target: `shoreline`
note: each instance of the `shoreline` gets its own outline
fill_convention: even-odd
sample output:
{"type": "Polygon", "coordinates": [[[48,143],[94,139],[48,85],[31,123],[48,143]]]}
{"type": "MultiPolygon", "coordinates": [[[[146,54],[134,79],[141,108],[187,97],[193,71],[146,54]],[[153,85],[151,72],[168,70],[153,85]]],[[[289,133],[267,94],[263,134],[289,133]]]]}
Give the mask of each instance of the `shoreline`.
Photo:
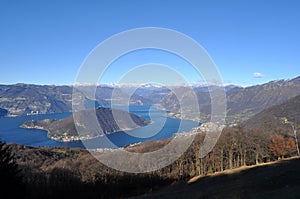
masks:
{"type": "MultiPolygon", "coordinates": [[[[106,135],[108,135],[119,132],[129,131],[146,126],[155,122],[151,120],[145,120],[145,125],[141,126],[138,126],[134,128],[119,129],[121,130],[111,132],[107,134],[91,136],[89,135],[84,136],[76,135],[67,136],[62,134],[61,136],[49,136],[49,134],[51,134],[50,130],[42,126],[38,125],[30,126],[25,123],[30,122],[30,120],[20,125],[20,128],[29,129],[35,129],[42,130],[47,132],[47,137],[52,140],[60,142],[65,143],[76,141],[86,140],[90,140],[98,138],[103,137],[106,135]]],[[[32,122],[37,121],[43,121],[48,120],[50,119],[45,119],[43,120],[31,120],[32,122]]]]}
{"type": "MultiPolygon", "coordinates": [[[[34,123],[34,122],[30,123],[30,121],[35,121],[51,120],[51,118],[47,118],[40,120],[39,120],[40,118],[34,116],[45,115],[49,115],[47,114],[35,114],[37,115],[32,116],[34,115],[29,116],[30,119],[26,121],[18,127],[28,129],[36,129],[44,131],[42,132],[47,132],[47,138],[50,140],[58,142],[63,144],[64,143],[69,143],[87,140],[92,140],[94,139],[103,137],[104,135],[85,136],[81,136],[75,135],[67,136],[62,134],[58,136],[49,136],[51,133],[47,127],[47,122],[43,124],[38,123],[34,123]],[[27,122],[29,122],[28,125],[23,125],[27,122]]],[[[115,131],[108,134],[107,135],[124,131],[134,130],[134,129],[147,126],[155,123],[155,119],[153,120],[145,120],[145,125],[141,126],[137,126],[136,128],[131,129],[127,129],[115,131]]],[[[171,134],[175,134],[173,136],[179,137],[177,136],[183,136],[183,134],[189,134],[189,131],[178,131],[171,134]]],[[[172,117],[172,113],[168,115],[162,113],[161,115],[165,117],[173,118],[178,120],[182,119],[178,117],[172,117]]],[[[126,144],[123,146],[120,145],[118,148],[121,148],[127,145],[134,145],[139,144],[140,140],[136,142],[126,144]]],[[[161,138],[160,140],[171,139],[169,138],[161,138]]],[[[189,120],[194,122],[198,122],[197,120],[193,120],[189,119],[189,120]]],[[[58,114],[56,113],[49,113],[52,114],[58,114]]],[[[53,119],[56,120],[61,120],[59,119],[53,119]]],[[[198,126],[194,126],[193,128],[197,127],[198,126]]],[[[79,147],[82,148],[86,148],[84,147],[79,147]]],[[[158,109],[156,110],[160,110],[162,109],[158,109]]],[[[26,114],[25,117],[27,117],[26,114]]],[[[166,112],[169,113],[171,112],[166,112]]]]}

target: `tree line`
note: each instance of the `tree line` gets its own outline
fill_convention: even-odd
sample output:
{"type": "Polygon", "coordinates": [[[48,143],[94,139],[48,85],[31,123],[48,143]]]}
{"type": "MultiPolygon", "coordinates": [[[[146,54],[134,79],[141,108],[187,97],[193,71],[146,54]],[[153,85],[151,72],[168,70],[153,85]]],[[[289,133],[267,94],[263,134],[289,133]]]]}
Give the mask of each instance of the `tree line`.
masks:
{"type": "Polygon", "coordinates": [[[297,155],[296,150],[296,142],[291,132],[287,132],[286,129],[277,128],[272,131],[268,131],[262,128],[247,129],[241,124],[236,125],[236,126],[224,129],[217,143],[211,152],[205,157],[201,159],[199,158],[200,146],[205,136],[201,134],[197,136],[194,142],[187,152],[171,166],[170,170],[177,169],[180,177],[186,179],[198,175],[205,175],[209,173],[219,172],[224,170],[237,168],[243,166],[248,166],[273,161],[278,159],[297,155]]]}
{"type": "MultiPolygon", "coordinates": [[[[35,162],[39,162],[38,158],[22,163],[16,161],[9,149],[10,148],[0,141],[0,181],[8,187],[13,187],[20,190],[9,194],[21,194],[23,198],[119,198],[132,196],[150,192],[177,181],[185,181],[195,176],[207,174],[245,166],[258,164],[296,155],[296,143],[291,133],[283,129],[276,129],[271,132],[261,128],[247,129],[240,124],[236,126],[224,129],[217,143],[211,152],[205,158],[199,158],[200,148],[204,138],[204,134],[197,135],[194,141],[188,150],[177,160],[169,166],[153,172],[142,174],[131,174],[114,170],[100,163],[85,151],[78,151],[71,149],[55,149],[60,153],[64,153],[64,156],[54,156],[54,160],[46,165],[34,166],[35,162]]],[[[158,141],[139,146],[139,150],[146,152],[140,146],[147,146],[147,149],[157,149],[157,145],[162,146],[169,141],[158,141]]],[[[53,154],[49,152],[46,156],[53,154]]],[[[47,161],[44,157],[43,163],[47,161]]],[[[4,191],[9,189],[4,187],[4,191]]],[[[46,149],[50,151],[53,149],[46,149]]]]}

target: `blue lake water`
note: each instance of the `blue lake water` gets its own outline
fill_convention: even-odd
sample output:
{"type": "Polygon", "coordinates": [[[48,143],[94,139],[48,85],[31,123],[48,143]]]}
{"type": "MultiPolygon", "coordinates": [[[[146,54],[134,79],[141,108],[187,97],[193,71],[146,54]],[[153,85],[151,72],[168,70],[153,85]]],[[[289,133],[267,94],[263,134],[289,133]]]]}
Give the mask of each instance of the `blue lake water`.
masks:
{"type": "MultiPolygon", "coordinates": [[[[136,129],[124,132],[116,132],[107,136],[84,141],[84,146],[81,141],[63,142],[54,141],[47,137],[47,132],[39,129],[25,129],[19,127],[25,122],[31,120],[56,119],[62,119],[71,115],[71,113],[45,114],[15,117],[10,117],[0,118],[0,136],[2,140],[9,143],[10,142],[32,146],[50,146],[52,147],[59,146],[85,148],[109,148],[122,147],[129,144],[153,140],[158,140],[172,137],[175,132],[188,131],[199,124],[196,122],[165,117],[166,112],[152,107],[153,106],[130,106],[128,111],[141,116],[147,119],[151,119],[153,123],[136,129]]],[[[123,109],[127,109],[124,107],[117,107],[123,109]]]]}

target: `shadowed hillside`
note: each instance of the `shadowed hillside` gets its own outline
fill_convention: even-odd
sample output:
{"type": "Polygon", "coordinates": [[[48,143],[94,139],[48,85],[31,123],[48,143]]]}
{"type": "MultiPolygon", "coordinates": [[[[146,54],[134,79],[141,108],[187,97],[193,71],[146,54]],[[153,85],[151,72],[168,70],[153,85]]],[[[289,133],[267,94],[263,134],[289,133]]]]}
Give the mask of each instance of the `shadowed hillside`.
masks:
{"type": "Polygon", "coordinates": [[[292,98],[281,104],[273,106],[267,109],[262,111],[251,118],[245,122],[245,126],[248,128],[263,128],[267,130],[273,130],[277,128],[288,129],[291,131],[291,125],[290,127],[289,122],[291,123],[300,124],[300,95],[297,96],[293,98],[292,98]]]}
{"type": "Polygon", "coordinates": [[[34,128],[43,129],[48,131],[48,136],[52,139],[60,141],[65,141],[78,140],[80,135],[80,139],[84,139],[93,137],[105,134],[108,134],[119,131],[137,128],[145,125],[149,122],[141,117],[123,110],[107,108],[100,107],[95,110],[97,121],[94,122],[91,118],[94,114],[92,109],[81,111],[76,113],[77,121],[77,128],[82,128],[82,134],[78,135],[77,130],[75,126],[73,115],[61,120],[57,120],[49,119],[38,121],[30,121],[26,122],[21,126],[24,128],[34,128]],[[79,123],[83,121],[83,124],[79,123]],[[83,134],[84,131],[87,134],[83,134]],[[96,124],[99,123],[99,125],[96,124]]]}
{"type": "MultiPolygon", "coordinates": [[[[257,85],[243,88],[237,87],[227,90],[227,92],[225,87],[224,92],[226,91],[227,103],[227,116],[226,121],[230,124],[247,120],[248,119],[255,114],[263,110],[272,106],[277,105],[300,94],[300,76],[290,80],[286,80],[272,81],[261,85],[257,85]]],[[[198,99],[199,109],[202,116],[197,116],[191,119],[201,120],[203,122],[210,119],[209,118],[211,108],[211,104],[210,93],[198,88],[194,88],[196,94],[198,99]]],[[[180,103],[174,93],[169,93],[164,99],[161,103],[161,106],[175,114],[179,113],[180,107],[180,103]]],[[[187,98],[193,95],[191,91],[182,91],[187,98]]],[[[184,90],[184,88],[178,88],[179,91],[184,90]]],[[[210,91],[214,93],[214,90],[210,91]]]]}
{"type": "Polygon", "coordinates": [[[260,165],[252,167],[247,167],[235,169],[230,171],[226,171],[203,177],[196,179],[192,183],[172,186],[160,191],[159,192],[134,198],[155,198],[160,199],[187,198],[191,199],[212,198],[263,198],[261,199],[270,198],[300,198],[300,158],[292,158],[292,159],[280,161],[273,163],[260,165]]]}

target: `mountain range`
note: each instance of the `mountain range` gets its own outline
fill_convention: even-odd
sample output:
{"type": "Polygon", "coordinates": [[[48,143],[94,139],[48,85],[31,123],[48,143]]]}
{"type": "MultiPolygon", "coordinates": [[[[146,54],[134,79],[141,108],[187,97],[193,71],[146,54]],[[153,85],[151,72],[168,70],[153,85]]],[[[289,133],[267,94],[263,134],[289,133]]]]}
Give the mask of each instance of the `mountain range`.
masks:
{"type": "MultiPolygon", "coordinates": [[[[300,95],[300,76],[293,79],[287,80],[272,81],[264,84],[247,87],[232,87],[229,89],[224,89],[226,93],[227,107],[227,123],[231,124],[249,119],[250,117],[263,110],[272,106],[285,102],[285,101],[298,95],[300,95]]],[[[211,106],[211,102],[210,93],[202,88],[193,88],[196,94],[198,99],[198,103],[201,116],[196,117],[187,119],[191,119],[203,121],[208,120],[210,116],[211,106]]],[[[174,93],[170,92],[161,102],[161,106],[170,111],[174,113],[172,114],[178,116],[179,114],[180,103],[174,93]]],[[[187,97],[192,95],[192,91],[187,91],[185,94],[187,97]]]]}
{"type": "MultiPolygon", "coordinates": [[[[203,122],[209,120],[211,112],[211,102],[210,93],[217,89],[224,89],[226,94],[227,106],[227,123],[232,124],[249,119],[254,115],[265,109],[284,102],[300,94],[300,76],[293,79],[272,81],[264,84],[247,87],[242,87],[231,85],[225,87],[197,85],[192,86],[194,92],[183,86],[175,86],[167,87],[150,85],[132,86],[128,85],[126,86],[100,85],[96,87],[95,97],[91,98],[86,98],[86,108],[94,108],[100,106],[108,106],[112,103],[116,105],[150,105],[156,104],[160,108],[170,111],[170,116],[181,117],[180,112],[180,103],[172,91],[178,88],[187,99],[196,93],[198,103],[201,115],[189,115],[182,116],[183,118],[197,120],[203,122]]],[[[69,112],[72,111],[72,98],[73,86],[40,85],[16,84],[14,85],[0,85],[0,115],[14,116],[27,114],[69,112]]],[[[187,109],[193,109],[193,107],[187,107],[187,109]]]]}
{"type": "MultiPolygon", "coordinates": [[[[41,114],[52,113],[68,112],[72,111],[72,100],[73,86],[40,85],[23,84],[16,84],[12,85],[0,85],[0,107],[2,111],[0,111],[0,115],[17,116],[21,115],[43,113],[41,114]],[[7,110],[8,112],[4,111],[7,110]]],[[[128,96],[128,94],[117,88],[98,86],[96,90],[94,99],[86,98],[85,100],[86,104],[86,108],[92,108],[100,106],[108,106],[112,100],[116,105],[127,105],[128,98],[131,105],[141,105],[148,104],[151,102],[138,95],[134,94],[132,96],[128,96]]]]}

